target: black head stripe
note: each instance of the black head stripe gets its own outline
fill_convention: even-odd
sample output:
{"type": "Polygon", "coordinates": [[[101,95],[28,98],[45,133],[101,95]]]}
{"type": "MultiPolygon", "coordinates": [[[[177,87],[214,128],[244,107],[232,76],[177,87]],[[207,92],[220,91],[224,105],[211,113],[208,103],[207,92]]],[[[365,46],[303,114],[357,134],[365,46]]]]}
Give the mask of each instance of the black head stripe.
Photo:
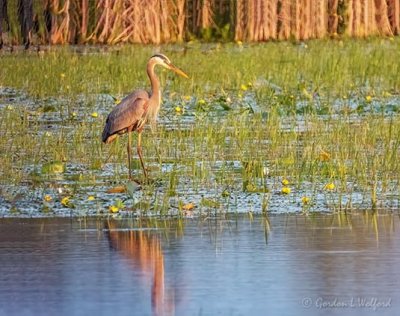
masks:
{"type": "Polygon", "coordinates": [[[157,57],[161,59],[166,63],[168,64],[170,63],[169,59],[164,55],[162,54],[156,54],[151,57],[152,58],[157,57]]]}

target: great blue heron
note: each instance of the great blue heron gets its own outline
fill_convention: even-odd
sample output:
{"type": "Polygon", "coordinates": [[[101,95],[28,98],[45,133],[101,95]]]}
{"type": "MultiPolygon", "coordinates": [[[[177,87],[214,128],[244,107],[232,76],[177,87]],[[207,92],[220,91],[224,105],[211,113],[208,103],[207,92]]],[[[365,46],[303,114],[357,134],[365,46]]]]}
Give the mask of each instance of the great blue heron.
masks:
{"type": "Polygon", "coordinates": [[[118,135],[128,133],[128,142],[127,146],[129,174],[129,179],[132,180],[131,163],[131,131],[138,131],[137,151],[144,174],[147,180],[147,172],[145,168],[142,156],[141,141],[141,134],[147,121],[149,121],[154,124],[157,117],[161,102],[160,82],[154,71],[155,65],[160,65],[188,79],[188,75],[172,64],[168,58],[162,54],[156,54],[150,58],[147,64],[147,73],[151,83],[151,94],[143,90],[139,90],[132,93],[125,97],[110,113],[107,118],[105,126],[102,135],[102,141],[107,144],[115,140],[118,135]]]}

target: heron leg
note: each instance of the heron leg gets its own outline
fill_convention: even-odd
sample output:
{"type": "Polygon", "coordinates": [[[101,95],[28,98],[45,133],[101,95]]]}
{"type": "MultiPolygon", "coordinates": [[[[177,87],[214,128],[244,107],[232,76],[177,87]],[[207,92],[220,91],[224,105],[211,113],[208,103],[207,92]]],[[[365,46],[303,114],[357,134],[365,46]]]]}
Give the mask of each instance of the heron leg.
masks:
{"type": "Polygon", "coordinates": [[[131,132],[128,132],[128,139],[127,148],[128,160],[129,176],[129,180],[132,180],[131,163],[131,132]]]}
{"type": "Polygon", "coordinates": [[[141,138],[141,132],[138,132],[138,136],[137,151],[141,164],[144,174],[145,178],[147,179],[148,177],[146,169],[144,165],[143,159],[142,156],[141,138]]]}

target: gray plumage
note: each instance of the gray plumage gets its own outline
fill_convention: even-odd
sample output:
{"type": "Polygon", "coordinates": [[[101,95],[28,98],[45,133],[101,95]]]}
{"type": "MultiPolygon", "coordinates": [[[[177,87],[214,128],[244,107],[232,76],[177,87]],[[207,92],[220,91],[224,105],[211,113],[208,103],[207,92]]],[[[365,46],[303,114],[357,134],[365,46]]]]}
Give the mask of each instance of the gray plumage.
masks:
{"type": "Polygon", "coordinates": [[[102,135],[102,141],[105,143],[110,143],[119,135],[126,133],[130,129],[133,131],[143,126],[146,119],[147,105],[150,98],[148,92],[141,90],[132,93],[124,98],[110,113],[107,118],[105,126],[102,135]]]}

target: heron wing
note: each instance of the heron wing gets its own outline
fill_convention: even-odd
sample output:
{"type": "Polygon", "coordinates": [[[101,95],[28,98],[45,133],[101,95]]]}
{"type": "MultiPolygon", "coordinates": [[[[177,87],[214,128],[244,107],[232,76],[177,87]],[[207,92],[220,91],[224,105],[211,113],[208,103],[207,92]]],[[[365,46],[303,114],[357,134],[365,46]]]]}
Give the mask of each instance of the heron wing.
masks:
{"type": "Polygon", "coordinates": [[[133,129],[135,129],[134,125],[144,118],[147,108],[147,103],[149,99],[149,94],[145,91],[138,91],[129,95],[122,100],[110,113],[107,118],[105,127],[103,131],[102,138],[103,142],[107,142],[107,141],[111,135],[123,133],[130,127],[133,126],[133,129]]]}

